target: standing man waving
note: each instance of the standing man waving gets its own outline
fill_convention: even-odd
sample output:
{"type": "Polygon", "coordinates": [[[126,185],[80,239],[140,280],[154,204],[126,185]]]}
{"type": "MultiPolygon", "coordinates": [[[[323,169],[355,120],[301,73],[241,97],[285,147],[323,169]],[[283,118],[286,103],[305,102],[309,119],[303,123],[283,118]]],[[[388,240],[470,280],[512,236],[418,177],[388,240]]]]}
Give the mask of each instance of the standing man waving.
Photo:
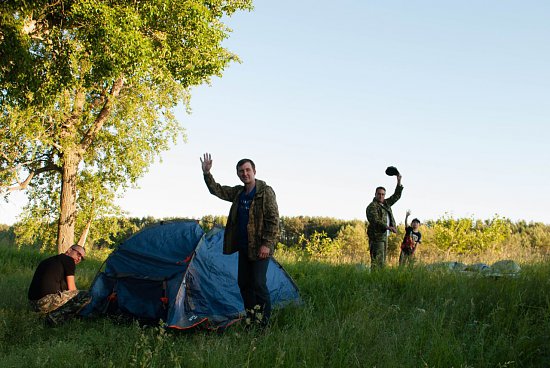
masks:
{"type": "Polygon", "coordinates": [[[226,226],[224,237],[224,255],[239,251],[238,274],[238,284],[247,315],[247,323],[257,322],[261,327],[267,326],[271,313],[271,304],[266,275],[270,257],[272,256],[279,235],[279,216],[275,193],[272,188],[263,181],[255,178],[256,172],[254,161],[245,158],[239,161],[236,166],[237,175],[244,185],[230,186],[223,186],[217,183],[210,172],[213,162],[210,153],[205,153],[201,159],[202,168],[204,179],[210,193],[224,200],[232,202],[226,226]]]}
{"type": "Polygon", "coordinates": [[[402,176],[397,172],[397,185],[394,193],[390,198],[385,198],[386,192],[385,187],[377,187],[375,193],[373,200],[367,207],[366,212],[368,223],[367,233],[369,240],[369,245],[371,260],[371,269],[381,268],[385,266],[387,253],[387,246],[388,236],[390,232],[396,233],[396,223],[392,211],[391,206],[400,199],[403,188],[401,184],[402,176]]]}

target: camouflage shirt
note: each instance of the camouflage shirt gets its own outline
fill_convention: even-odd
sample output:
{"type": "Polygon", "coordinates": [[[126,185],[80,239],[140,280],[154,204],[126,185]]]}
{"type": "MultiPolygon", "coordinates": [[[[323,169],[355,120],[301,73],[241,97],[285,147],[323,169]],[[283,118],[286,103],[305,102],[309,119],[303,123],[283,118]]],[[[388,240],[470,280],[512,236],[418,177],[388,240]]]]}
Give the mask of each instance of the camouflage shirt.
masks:
{"type": "MultiPolygon", "coordinates": [[[[279,230],[279,216],[275,193],[271,187],[267,185],[264,181],[256,179],[256,193],[251,203],[249,211],[249,219],[247,228],[248,234],[248,257],[252,260],[257,260],[259,248],[263,245],[267,246],[270,250],[270,255],[272,255],[276,244],[278,240],[279,230]]],[[[244,185],[232,186],[222,186],[215,181],[211,173],[204,174],[204,179],[210,193],[226,201],[232,202],[226,226],[224,237],[224,254],[230,254],[239,250],[238,237],[238,208],[239,196],[244,190],[244,185]]]]}
{"type": "Polygon", "coordinates": [[[385,239],[388,223],[387,221],[389,216],[390,226],[397,226],[392,211],[391,206],[400,199],[403,188],[403,185],[397,185],[394,194],[382,203],[380,203],[374,198],[372,202],[366,207],[366,214],[368,222],[367,234],[369,238],[369,241],[380,241],[385,239]]]}

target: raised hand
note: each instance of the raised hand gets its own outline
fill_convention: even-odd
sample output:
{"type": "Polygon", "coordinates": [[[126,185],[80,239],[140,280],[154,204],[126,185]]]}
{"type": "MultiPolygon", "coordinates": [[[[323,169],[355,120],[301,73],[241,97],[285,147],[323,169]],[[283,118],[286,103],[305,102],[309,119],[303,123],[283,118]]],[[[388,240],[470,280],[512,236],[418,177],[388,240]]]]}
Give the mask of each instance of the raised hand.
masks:
{"type": "Polygon", "coordinates": [[[202,166],[202,170],[204,174],[209,173],[212,167],[212,163],[211,154],[207,153],[206,152],[203,156],[203,158],[200,158],[200,159],[202,166]]]}

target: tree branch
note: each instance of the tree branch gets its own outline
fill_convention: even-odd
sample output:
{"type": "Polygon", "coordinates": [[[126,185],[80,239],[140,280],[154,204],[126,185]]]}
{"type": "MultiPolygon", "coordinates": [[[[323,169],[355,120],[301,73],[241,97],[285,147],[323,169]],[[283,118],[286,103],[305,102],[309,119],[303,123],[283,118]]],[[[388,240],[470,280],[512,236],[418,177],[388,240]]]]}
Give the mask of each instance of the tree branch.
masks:
{"type": "Polygon", "coordinates": [[[94,218],[95,206],[95,196],[92,196],[92,200],[89,219],[88,220],[79,240],[77,244],[83,247],[85,247],[85,245],[90,228],[94,218]]]}
{"type": "Polygon", "coordinates": [[[61,169],[52,162],[48,160],[48,163],[42,167],[34,170],[30,170],[28,176],[22,181],[19,180],[18,171],[22,165],[18,165],[16,168],[10,169],[15,171],[16,180],[16,184],[4,186],[0,186],[0,193],[5,195],[12,192],[26,189],[34,177],[48,171],[58,171],[61,169]]]}
{"type": "Polygon", "coordinates": [[[92,143],[105,122],[109,117],[111,113],[113,108],[114,102],[119,95],[124,85],[124,77],[119,77],[113,84],[110,93],[106,96],[106,100],[99,114],[92,125],[88,130],[82,139],[80,145],[80,150],[85,151],[92,143]]]}

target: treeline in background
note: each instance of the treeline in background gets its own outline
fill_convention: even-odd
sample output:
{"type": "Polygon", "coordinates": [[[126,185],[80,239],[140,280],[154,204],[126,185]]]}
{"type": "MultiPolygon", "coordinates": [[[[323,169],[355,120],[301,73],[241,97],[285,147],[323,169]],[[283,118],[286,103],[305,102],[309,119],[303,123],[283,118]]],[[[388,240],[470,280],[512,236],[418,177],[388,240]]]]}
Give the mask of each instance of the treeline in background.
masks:
{"type": "MultiPolygon", "coordinates": [[[[540,223],[521,221],[516,222],[497,216],[487,220],[478,220],[471,218],[456,218],[446,215],[436,220],[430,220],[421,225],[422,242],[417,251],[417,259],[421,262],[430,262],[446,260],[477,259],[484,261],[507,258],[521,262],[547,258],[550,253],[550,225],[540,223]]],[[[276,250],[278,254],[290,253],[303,259],[312,259],[336,263],[369,263],[368,239],[366,232],[367,222],[359,220],[343,220],[326,217],[297,216],[299,217],[281,217],[280,240],[276,250]]],[[[162,221],[180,220],[183,218],[170,218],[158,219],[151,217],[140,218],[120,217],[107,217],[94,221],[86,240],[86,246],[88,250],[107,252],[114,248],[134,233],[147,226],[162,221]]],[[[21,248],[28,247],[47,252],[55,252],[57,223],[53,222],[43,223],[23,220],[11,226],[0,224],[0,244],[21,248]]],[[[400,246],[404,233],[404,224],[399,224],[397,234],[391,234],[388,243],[388,252],[391,264],[399,255],[400,246]]],[[[217,225],[225,226],[227,216],[216,216],[208,215],[196,220],[206,231],[217,225]]]]}

